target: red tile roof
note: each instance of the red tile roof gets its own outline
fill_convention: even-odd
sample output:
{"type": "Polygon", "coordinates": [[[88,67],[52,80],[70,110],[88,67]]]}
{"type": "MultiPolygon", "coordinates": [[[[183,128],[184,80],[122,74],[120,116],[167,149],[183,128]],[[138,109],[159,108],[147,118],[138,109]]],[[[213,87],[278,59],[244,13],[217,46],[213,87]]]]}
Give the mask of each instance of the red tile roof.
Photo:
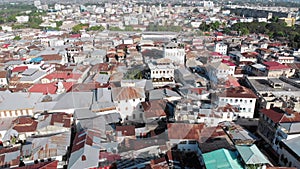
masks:
{"type": "Polygon", "coordinates": [[[120,87],[116,88],[113,88],[112,91],[113,100],[115,101],[126,100],[134,99],[145,98],[144,88],[143,90],[143,88],[129,87],[120,87]]]}
{"type": "Polygon", "coordinates": [[[204,127],[205,127],[204,123],[198,124],[179,123],[170,123],[167,125],[168,131],[168,138],[171,139],[188,139],[199,140],[201,135],[201,133],[204,127]]]}
{"type": "Polygon", "coordinates": [[[229,66],[236,66],[234,63],[228,60],[224,60],[223,58],[222,63],[223,63],[229,66]]]}
{"type": "Polygon", "coordinates": [[[45,78],[50,80],[55,79],[62,79],[66,80],[69,79],[73,79],[78,80],[81,76],[82,75],[78,73],[62,72],[54,72],[50,74],[49,74],[43,78],[45,78]]]}
{"type": "Polygon", "coordinates": [[[50,54],[48,55],[42,55],[39,57],[43,58],[43,61],[48,61],[59,60],[63,59],[61,58],[63,57],[58,54],[50,54]]]}
{"type": "Polygon", "coordinates": [[[204,88],[190,88],[189,90],[193,93],[200,94],[204,93],[202,92],[207,90],[204,88]]]}
{"type": "Polygon", "coordinates": [[[287,108],[286,107],[285,112],[286,112],[282,118],[281,117],[280,123],[289,123],[300,122],[300,113],[287,108]]]}
{"type": "Polygon", "coordinates": [[[99,155],[99,159],[101,159],[105,158],[107,160],[105,161],[111,162],[115,162],[117,160],[121,159],[121,156],[119,154],[115,154],[108,152],[100,152],[99,155]]]}
{"type": "MultiPolygon", "coordinates": [[[[31,88],[30,87],[28,91],[31,92],[37,93],[50,94],[55,94],[57,90],[57,83],[48,83],[46,84],[34,84],[31,88]]],[[[66,90],[66,92],[69,91],[74,84],[73,82],[62,82],[63,85],[66,90]]]]}
{"type": "Polygon", "coordinates": [[[275,123],[279,123],[279,122],[283,115],[282,113],[275,111],[271,109],[261,109],[260,112],[267,116],[269,118],[275,123]]]}
{"type": "Polygon", "coordinates": [[[247,58],[257,58],[258,57],[258,53],[256,52],[245,52],[240,54],[247,58]]]}
{"type": "Polygon", "coordinates": [[[8,72],[4,71],[0,71],[0,78],[6,78],[6,73],[8,72]]]}
{"type": "Polygon", "coordinates": [[[74,84],[71,89],[71,91],[77,91],[84,92],[88,92],[97,88],[101,88],[102,87],[106,88],[109,85],[100,86],[100,83],[96,82],[92,83],[82,83],[74,84]]]}
{"type": "Polygon", "coordinates": [[[269,118],[275,123],[287,123],[300,122],[300,116],[299,112],[296,112],[292,110],[287,108],[283,110],[279,108],[273,108],[271,109],[261,109],[260,112],[264,114],[269,118]]]}
{"type": "Polygon", "coordinates": [[[100,139],[102,134],[101,131],[94,129],[87,129],[89,130],[84,130],[80,132],[77,132],[74,139],[73,144],[72,150],[71,153],[72,153],[81,149],[84,148],[85,144],[92,146],[94,143],[94,137],[96,137],[100,139]]]}
{"type": "Polygon", "coordinates": [[[13,67],[12,72],[23,72],[28,69],[28,66],[18,66],[14,68],[13,67]]]}
{"type": "Polygon", "coordinates": [[[15,120],[14,121],[14,125],[13,129],[19,132],[19,133],[28,132],[32,132],[36,131],[38,122],[37,122],[30,117],[19,117],[15,120]]]}
{"type": "Polygon", "coordinates": [[[56,169],[58,165],[58,161],[56,160],[57,161],[45,162],[41,162],[37,164],[34,164],[21,167],[16,167],[16,169],[38,169],[36,168],[41,169],[56,169]]]}
{"type": "Polygon", "coordinates": [[[222,93],[219,94],[219,97],[225,97],[242,98],[257,98],[257,97],[253,91],[247,88],[242,86],[237,86],[239,87],[228,88],[222,93]]]}
{"type": "Polygon", "coordinates": [[[79,150],[84,147],[85,143],[86,142],[82,140],[86,140],[87,135],[86,131],[80,131],[82,132],[77,132],[74,139],[73,144],[72,150],[71,153],[72,153],[79,150]]]}
{"type": "Polygon", "coordinates": [[[290,69],[290,67],[279,63],[275,61],[270,61],[268,62],[263,62],[263,63],[267,68],[269,70],[279,70],[286,69],[290,69]]]}
{"type": "Polygon", "coordinates": [[[135,126],[129,125],[125,126],[116,126],[116,130],[117,132],[120,131],[122,132],[122,136],[135,136],[135,126]]]}
{"type": "Polygon", "coordinates": [[[226,105],[222,107],[219,107],[215,110],[218,112],[239,112],[239,110],[235,107],[229,104],[226,104],[226,105]]]}
{"type": "Polygon", "coordinates": [[[70,38],[80,38],[81,36],[81,34],[74,34],[70,35],[70,38]]]}
{"type": "Polygon", "coordinates": [[[152,100],[154,101],[143,102],[141,103],[143,107],[144,111],[144,116],[147,118],[154,118],[164,116],[166,116],[166,112],[165,111],[167,102],[164,100],[152,100]]]}
{"type": "Polygon", "coordinates": [[[63,125],[63,127],[67,127],[70,128],[72,124],[71,125],[72,121],[71,120],[72,116],[71,114],[63,113],[54,113],[56,114],[52,114],[52,116],[50,124],[53,125],[56,123],[59,123],[63,125]]]}
{"type": "Polygon", "coordinates": [[[228,78],[226,82],[225,83],[226,87],[225,85],[226,88],[235,87],[239,87],[240,85],[237,78],[236,78],[232,76],[228,76],[228,78]]]}

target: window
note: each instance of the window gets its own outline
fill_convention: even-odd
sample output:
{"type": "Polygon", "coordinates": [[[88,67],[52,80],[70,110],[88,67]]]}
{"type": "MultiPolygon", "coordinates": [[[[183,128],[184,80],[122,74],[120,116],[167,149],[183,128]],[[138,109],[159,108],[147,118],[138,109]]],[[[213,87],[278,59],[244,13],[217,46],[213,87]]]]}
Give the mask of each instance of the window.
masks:
{"type": "Polygon", "coordinates": [[[230,103],[234,102],[232,101],[234,100],[230,99],[230,103]]]}
{"type": "Polygon", "coordinates": [[[135,99],[133,99],[133,102],[135,102],[135,99]]]}
{"type": "Polygon", "coordinates": [[[240,99],[240,103],[241,102],[244,100],[240,99]]]}
{"type": "Polygon", "coordinates": [[[244,100],[244,103],[247,103],[247,100],[244,100]]]}
{"type": "Polygon", "coordinates": [[[252,100],[250,100],[250,103],[252,103],[252,100]]]}
{"type": "Polygon", "coordinates": [[[253,110],[250,108],[248,108],[248,112],[251,112],[253,110]]]}
{"type": "Polygon", "coordinates": [[[140,113],[140,117],[142,120],[143,116],[143,113],[140,113]]]}
{"type": "Polygon", "coordinates": [[[86,161],[86,156],[84,155],[82,155],[81,159],[82,161],[86,161]]]}
{"type": "Polygon", "coordinates": [[[136,118],[134,113],[132,117],[134,120],[136,118]]]}
{"type": "Polygon", "coordinates": [[[239,102],[238,101],[238,99],[235,99],[235,103],[239,102]]]}

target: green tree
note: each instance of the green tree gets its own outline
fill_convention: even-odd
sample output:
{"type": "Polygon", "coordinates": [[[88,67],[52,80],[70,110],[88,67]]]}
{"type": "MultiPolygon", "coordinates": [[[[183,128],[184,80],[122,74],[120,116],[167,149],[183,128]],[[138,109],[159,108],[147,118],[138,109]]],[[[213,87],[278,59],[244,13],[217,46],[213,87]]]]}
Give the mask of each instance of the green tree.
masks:
{"type": "Polygon", "coordinates": [[[216,30],[219,29],[220,25],[221,25],[220,22],[217,21],[213,23],[210,23],[210,27],[212,30],[216,30]]]}
{"type": "Polygon", "coordinates": [[[102,31],[106,29],[101,25],[99,26],[92,26],[87,29],[87,31],[102,31]]]}
{"type": "Polygon", "coordinates": [[[16,22],[17,20],[15,15],[11,15],[7,17],[7,22],[16,22]]]}
{"type": "Polygon", "coordinates": [[[202,31],[207,32],[205,31],[210,31],[210,26],[208,25],[204,22],[203,22],[199,25],[199,29],[202,31]]]}
{"type": "Polygon", "coordinates": [[[21,40],[21,37],[20,36],[16,36],[12,39],[15,40],[21,40]]]}
{"type": "Polygon", "coordinates": [[[72,28],[72,32],[75,33],[80,33],[80,30],[83,30],[83,26],[84,27],[88,26],[88,24],[83,24],[79,23],[81,24],[76,25],[73,27],[72,28]]]}
{"type": "Polygon", "coordinates": [[[63,22],[64,21],[56,21],[56,27],[60,28],[58,27],[62,26],[63,22]]]}
{"type": "Polygon", "coordinates": [[[118,27],[114,27],[110,26],[109,29],[111,31],[124,31],[122,29],[118,27]]]}
{"type": "Polygon", "coordinates": [[[240,31],[241,35],[247,35],[251,32],[246,28],[241,28],[240,31]]]}

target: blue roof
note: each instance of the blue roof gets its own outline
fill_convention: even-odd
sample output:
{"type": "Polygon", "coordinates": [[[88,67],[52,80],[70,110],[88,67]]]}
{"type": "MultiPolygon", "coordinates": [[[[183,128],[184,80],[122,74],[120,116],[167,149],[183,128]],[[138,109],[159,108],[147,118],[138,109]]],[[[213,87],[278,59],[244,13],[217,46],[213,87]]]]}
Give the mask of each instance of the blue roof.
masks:
{"type": "Polygon", "coordinates": [[[40,62],[44,59],[41,57],[35,57],[37,58],[33,58],[32,57],[31,62],[37,62],[35,63],[40,62]]]}
{"type": "Polygon", "coordinates": [[[257,147],[255,144],[250,146],[245,145],[239,146],[240,145],[236,145],[236,148],[239,153],[241,156],[243,160],[246,164],[266,164],[270,163],[269,161],[262,153],[257,147]]]}
{"type": "Polygon", "coordinates": [[[243,169],[243,167],[242,165],[239,161],[237,157],[237,154],[234,152],[223,148],[223,149],[216,150],[208,153],[203,154],[203,157],[205,165],[207,169],[243,169]]]}

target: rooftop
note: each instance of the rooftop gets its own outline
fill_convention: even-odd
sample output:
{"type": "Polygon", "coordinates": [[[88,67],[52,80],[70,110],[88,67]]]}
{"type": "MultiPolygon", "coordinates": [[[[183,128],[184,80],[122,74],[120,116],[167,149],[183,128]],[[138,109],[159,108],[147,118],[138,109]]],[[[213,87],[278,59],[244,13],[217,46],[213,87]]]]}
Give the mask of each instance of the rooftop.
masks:
{"type": "Polygon", "coordinates": [[[226,89],[225,91],[219,94],[219,97],[226,97],[243,98],[257,98],[257,97],[252,90],[248,89],[248,88],[241,86],[237,86],[239,87],[234,87],[226,89]]]}
{"type": "Polygon", "coordinates": [[[267,164],[271,163],[269,161],[262,153],[257,147],[254,143],[253,145],[249,146],[245,145],[242,146],[236,145],[237,150],[241,156],[243,160],[246,164],[267,164]]]}
{"type": "MultiPolygon", "coordinates": [[[[299,91],[300,89],[297,87],[285,82],[280,79],[276,80],[276,83],[282,83],[283,85],[283,87],[281,88],[273,88],[273,87],[269,85],[268,79],[265,78],[267,77],[248,77],[248,79],[251,84],[255,89],[256,91],[261,92],[265,91],[272,92],[280,92],[284,95],[288,92],[292,92],[295,96],[296,94],[295,90],[296,91],[299,91]]],[[[274,80],[274,78],[271,79],[274,80]]]]}
{"type": "Polygon", "coordinates": [[[237,154],[232,151],[225,149],[220,149],[207,153],[203,154],[203,157],[205,165],[207,169],[217,169],[215,168],[222,169],[243,169],[242,164],[240,164],[238,158],[237,159],[237,154]]]}
{"type": "Polygon", "coordinates": [[[297,154],[298,157],[300,157],[300,137],[298,137],[291,139],[287,140],[283,140],[283,143],[293,151],[297,154]]]}

